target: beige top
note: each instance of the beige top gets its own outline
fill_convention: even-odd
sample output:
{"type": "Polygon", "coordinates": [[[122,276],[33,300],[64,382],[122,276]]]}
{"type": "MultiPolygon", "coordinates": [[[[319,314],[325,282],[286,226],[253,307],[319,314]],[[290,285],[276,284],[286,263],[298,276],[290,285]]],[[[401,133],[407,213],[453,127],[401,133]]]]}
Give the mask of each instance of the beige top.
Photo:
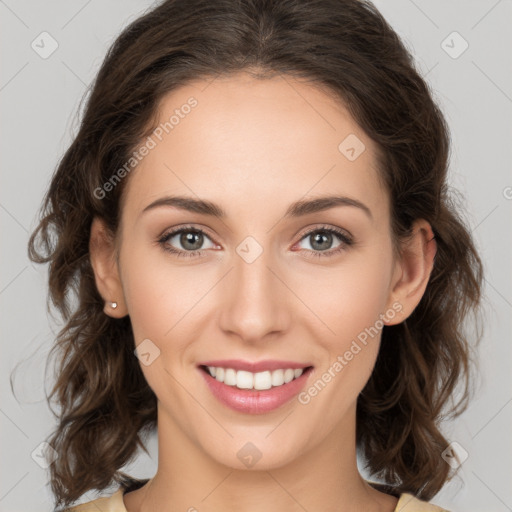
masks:
{"type": "MultiPolygon", "coordinates": [[[[109,497],[103,497],[77,506],[66,510],[66,512],[128,512],[123,501],[123,494],[128,491],[121,488],[109,497]]],[[[412,495],[407,493],[400,494],[398,502],[394,512],[450,512],[440,507],[418,499],[412,495]]],[[[374,487],[379,487],[380,484],[368,481],[368,483],[374,487]]]]}

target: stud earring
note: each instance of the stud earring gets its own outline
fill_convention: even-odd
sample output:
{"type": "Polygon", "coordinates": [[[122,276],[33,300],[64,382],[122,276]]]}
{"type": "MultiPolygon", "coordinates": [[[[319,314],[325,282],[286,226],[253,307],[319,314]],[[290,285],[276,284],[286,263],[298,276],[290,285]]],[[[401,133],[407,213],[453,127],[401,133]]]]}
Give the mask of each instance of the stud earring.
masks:
{"type": "Polygon", "coordinates": [[[113,309],[117,308],[117,302],[111,302],[111,308],[113,309]]]}

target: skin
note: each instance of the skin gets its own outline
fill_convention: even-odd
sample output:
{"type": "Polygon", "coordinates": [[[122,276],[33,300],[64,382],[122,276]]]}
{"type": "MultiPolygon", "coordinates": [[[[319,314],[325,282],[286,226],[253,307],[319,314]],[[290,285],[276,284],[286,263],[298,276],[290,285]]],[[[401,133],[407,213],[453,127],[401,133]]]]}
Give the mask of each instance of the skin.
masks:
{"type": "MultiPolygon", "coordinates": [[[[149,338],[161,353],[150,365],[140,367],[158,399],[158,471],[146,486],[123,496],[128,512],[191,510],[212,511],[394,511],[398,498],[373,489],[358,473],[355,440],[356,399],[371,375],[379,349],[380,332],[305,406],[294,399],[270,413],[251,415],[229,410],[210,393],[197,366],[201,361],[232,358],[258,361],[266,359],[291,360],[315,366],[304,389],[309,388],[351,345],[358,335],[398,303],[402,311],[384,321],[388,325],[401,322],[411,314],[425,292],[436,249],[430,225],[422,219],[415,222],[412,236],[397,257],[393,256],[388,193],[382,186],[375,163],[375,146],[335,97],[316,86],[287,77],[258,80],[243,74],[191,83],[166,95],[159,108],[162,123],[192,95],[199,103],[149,152],[127,178],[119,232],[110,239],[100,218],[94,220],[91,230],[90,255],[99,291],[106,302],[105,313],[117,319],[130,314],[136,345],[149,338]],[[169,229],[190,224],[205,231],[201,255],[181,258],[165,251],[157,239],[169,229]],[[332,194],[354,198],[370,208],[371,217],[355,206],[341,206],[295,218],[283,218],[289,203],[332,194]],[[227,211],[224,219],[164,206],[141,213],[153,200],[172,194],[213,201],[227,211]],[[354,244],[331,256],[311,257],[321,251],[306,230],[325,226],[345,230],[354,238],[354,244]],[[337,147],[349,134],[355,134],[367,148],[352,162],[337,147]],[[264,251],[250,264],[235,251],[248,235],[254,238],[264,251]],[[249,441],[263,456],[253,467],[247,468],[236,454],[249,441]],[[108,301],[117,301],[118,307],[112,310],[108,301]]],[[[332,252],[343,243],[334,235],[321,246],[332,252]]],[[[165,243],[186,252],[177,235],[165,243]]]]}

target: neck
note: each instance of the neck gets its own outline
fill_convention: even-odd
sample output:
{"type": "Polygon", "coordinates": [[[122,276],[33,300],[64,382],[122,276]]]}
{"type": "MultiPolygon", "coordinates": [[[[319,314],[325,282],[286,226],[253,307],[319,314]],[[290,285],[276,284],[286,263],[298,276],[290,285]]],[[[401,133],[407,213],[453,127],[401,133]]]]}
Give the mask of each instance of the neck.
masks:
{"type": "Polygon", "coordinates": [[[252,512],[313,511],[320,510],[324,512],[393,511],[397,499],[379,492],[367,484],[358,472],[355,439],[355,403],[340,424],[316,446],[295,458],[288,464],[273,468],[255,469],[236,469],[217,462],[188,437],[164,411],[158,410],[158,442],[159,464],[157,474],[141,489],[138,497],[125,498],[125,503],[129,512],[148,512],[152,510],[167,512],[178,510],[238,512],[248,510],[252,512]]]}

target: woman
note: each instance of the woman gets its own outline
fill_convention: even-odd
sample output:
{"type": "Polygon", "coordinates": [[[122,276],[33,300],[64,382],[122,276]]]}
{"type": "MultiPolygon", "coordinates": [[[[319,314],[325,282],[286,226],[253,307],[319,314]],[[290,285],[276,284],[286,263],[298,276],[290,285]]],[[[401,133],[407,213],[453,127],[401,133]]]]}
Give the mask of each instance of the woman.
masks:
{"type": "Polygon", "coordinates": [[[60,406],[59,425],[48,441],[59,455],[49,469],[57,506],[68,506],[89,490],[120,484],[118,492],[72,509],[139,512],[177,510],[327,510],[346,511],[442,510],[427,503],[452,476],[442,455],[449,444],[438,427],[442,417],[459,415],[467,404],[471,348],[461,329],[466,315],[479,306],[483,269],[469,232],[451,201],[446,182],[450,138],[445,120],[399,38],[371,3],[353,0],[224,0],[213,2],[176,0],[163,2],[126,28],[109,51],[90,93],[79,132],[57,168],[46,197],[41,222],[29,241],[31,259],[50,263],[50,294],[66,321],[55,346],[61,368],[51,395],[60,406]],[[138,480],[120,471],[154,430],[158,435],[158,470],[152,479],[138,480]],[[363,480],[357,466],[357,449],[364,458],[368,472],[382,482],[363,480]],[[460,381],[464,384],[462,396],[450,409],[447,405],[460,381]]]}

